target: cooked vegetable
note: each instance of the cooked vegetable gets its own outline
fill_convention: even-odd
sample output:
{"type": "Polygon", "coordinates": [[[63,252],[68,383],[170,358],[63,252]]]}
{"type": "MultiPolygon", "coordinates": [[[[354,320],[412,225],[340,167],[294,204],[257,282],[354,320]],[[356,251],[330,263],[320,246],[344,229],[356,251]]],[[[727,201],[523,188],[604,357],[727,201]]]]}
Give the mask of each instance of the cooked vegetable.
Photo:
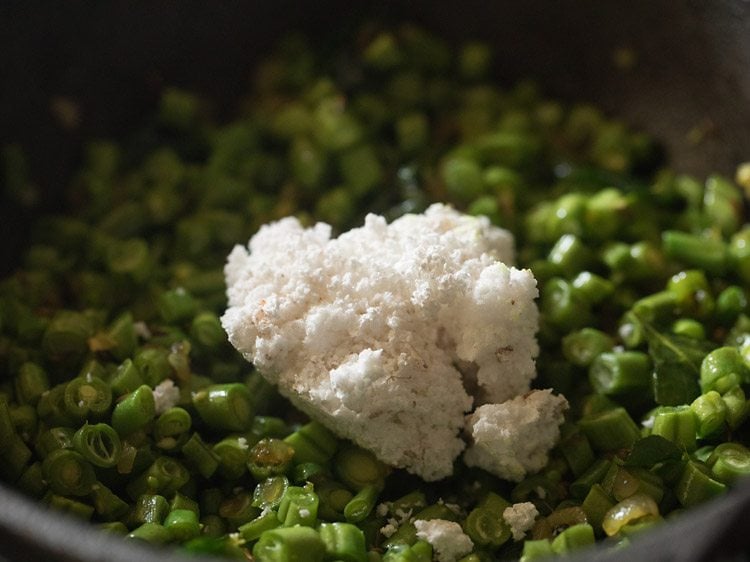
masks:
{"type": "MultiPolygon", "coordinates": [[[[749,473],[748,434],[750,375],[750,225],[746,211],[747,163],[738,170],[737,185],[716,174],[704,181],[664,168],[654,141],[587,105],[570,105],[544,98],[530,81],[505,89],[490,80],[491,52],[473,41],[456,53],[440,39],[409,25],[387,30],[370,26],[345,45],[345,56],[322,57],[298,37],[289,38],[259,66],[250,92],[233,121],[216,123],[208,101],[179,89],[165,89],[155,118],[129,139],[89,141],[71,183],[66,212],[37,218],[22,260],[0,286],[0,478],[43,504],[129,537],[199,553],[264,561],[400,561],[534,559],[587,546],[595,538],[617,545],[678,512],[725,493],[749,473]],[[531,321],[523,340],[540,345],[534,371],[528,345],[520,382],[508,398],[532,388],[551,388],[570,403],[557,446],[517,469],[509,482],[458,460],[453,477],[431,484],[387,464],[296,410],[232,348],[218,320],[227,307],[223,267],[232,245],[248,241],[263,225],[285,218],[299,233],[321,220],[331,225],[331,237],[361,225],[367,212],[384,216],[372,229],[424,211],[436,201],[484,218],[465,221],[491,233],[498,226],[515,236],[517,267],[530,269],[539,286],[539,322],[531,321]]],[[[442,401],[463,402],[452,430],[463,426],[463,407],[484,403],[485,372],[472,366],[472,346],[488,352],[487,363],[503,361],[491,324],[496,308],[478,306],[503,294],[490,282],[473,309],[461,309],[470,297],[453,287],[444,305],[462,319],[465,342],[429,341],[431,354],[461,343],[466,349],[440,363],[465,375],[442,401]]],[[[319,337],[283,367],[292,379],[313,355],[326,374],[346,360],[349,338],[374,347],[360,325],[331,315],[317,319],[319,337]]],[[[425,350],[409,350],[410,336],[433,328],[429,314],[405,329],[393,319],[411,318],[402,310],[383,315],[389,297],[406,304],[415,287],[361,307],[373,306],[370,322],[412,361],[425,350]]],[[[405,422],[416,410],[407,394],[393,392],[388,405],[393,421],[387,442],[405,452],[413,439],[432,440],[428,426],[405,422]]],[[[263,348],[283,356],[282,343],[305,337],[305,324],[277,325],[282,303],[272,298],[255,309],[269,328],[263,348]]],[[[379,242],[342,260],[396,275],[379,242]]],[[[454,470],[451,460],[464,445],[452,432],[455,452],[414,462],[439,477],[454,470]]],[[[28,173],[20,145],[3,146],[4,177],[28,173]]],[[[526,436],[556,435],[559,413],[516,430],[526,436]]],[[[274,258],[278,276],[294,273],[296,248],[290,237],[285,259],[274,258]]],[[[335,401],[359,397],[368,408],[369,387],[329,394],[335,401]]],[[[420,279],[431,288],[447,256],[436,249],[436,263],[420,279]]],[[[418,420],[448,415],[420,402],[418,420]]],[[[330,272],[319,280],[322,303],[328,299],[330,272]]],[[[310,298],[303,282],[287,307],[310,298]]],[[[331,310],[346,311],[347,294],[344,290],[331,310]]],[[[440,337],[455,336],[446,320],[440,337]]],[[[466,251],[467,239],[460,239],[452,250],[466,251]]]]}

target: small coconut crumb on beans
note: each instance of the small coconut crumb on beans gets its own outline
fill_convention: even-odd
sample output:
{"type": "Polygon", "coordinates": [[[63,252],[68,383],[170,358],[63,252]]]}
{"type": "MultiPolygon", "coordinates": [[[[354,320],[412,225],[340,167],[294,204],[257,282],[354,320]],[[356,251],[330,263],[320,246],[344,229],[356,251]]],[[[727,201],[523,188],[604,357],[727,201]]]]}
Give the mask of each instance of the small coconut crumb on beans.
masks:
{"type": "Polygon", "coordinates": [[[470,553],[474,546],[472,540],[463,531],[460,525],[456,522],[438,519],[430,520],[415,520],[414,524],[417,530],[417,537],[429,543],[434,549],[434,559],[438,562],[455,562],[463,556],[470,553]]]}
{"type": "Polygon", "coordinates": [[[522,540],[527,532],[533,527],[535,520],[539,513],[535,505],[530,502],[515,503],[503,511],[503,519],[509,526],[511,530],[513,539],[516,541],[522,540]]]}

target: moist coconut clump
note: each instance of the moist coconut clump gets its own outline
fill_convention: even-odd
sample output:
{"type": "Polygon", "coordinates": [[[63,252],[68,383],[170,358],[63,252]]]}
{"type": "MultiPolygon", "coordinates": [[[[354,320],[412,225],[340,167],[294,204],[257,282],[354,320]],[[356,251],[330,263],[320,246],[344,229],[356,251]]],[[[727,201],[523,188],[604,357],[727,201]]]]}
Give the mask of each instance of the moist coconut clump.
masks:
{"type": "Polygon", "coordinates": [[[536,281],[530,271],[506,265],[513,263],[513,237],[508,231],[492,226],[486,218],[464,215],[447,206],[436,204],[420,215],[406,215],[388,224],[382,216],[368,215],[363,226],[332,238],[331,227],[321,223],[306,229],[293,216],[262,227],[246,247],[235,246],[225,268],[229,305],[221,321],[233,345],[298,408],[344,437],[374,452],[383,462],[406,469],[430,481],[451,475],[454,461],[466,446],[460,436],[465,414],[482,403],[500,403],[527,392],[535,374],[536,334],[538,321],[536,281]]]}

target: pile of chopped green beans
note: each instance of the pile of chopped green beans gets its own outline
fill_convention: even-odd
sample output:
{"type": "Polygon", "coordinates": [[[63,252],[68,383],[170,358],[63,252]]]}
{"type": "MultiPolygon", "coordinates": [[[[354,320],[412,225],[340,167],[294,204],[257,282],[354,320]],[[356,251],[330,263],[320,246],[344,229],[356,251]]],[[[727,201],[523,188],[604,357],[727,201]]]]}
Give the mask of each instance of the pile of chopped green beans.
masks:
{"type": "MultiPolygon", "coordinates": [[[[300,37],[289,37],[258,67],[251,89],[231,123],[215,123],[209,102],[187,91],[167,89],[152,123],[127,140],[89,142],[81,169],[70,182],[68,213],[38,219],[21,265],[0,284],[0,471],[3,481],[43,503],[129,538],[196,552],[267,561],[430,562],[433,547],[417,537],[414,518],[458,521],[476,546],[461,562],[537,558],[567,552],[599,540],[622,546],[637,533],[725,492],[750,471],[746,391],[750,390],[750,224],[746,224],[744,189],[750,191],[750,168],[742,166],[735,183],[716,174],[702,181],[663,168],[656,143],[588,105],[567,105],[544,98],[531,82],[503,90],[490,80],[492,57],[487,45],[471,42],[456,50],[418,28],[364,29],[343,51],[319,56],[300,37]],[[469,213],[486,215],[515,234],[520,265],[531,268],[539,282],[541,320],[537,386],[564,393],[572,408],[546,469],[515,485],[457,463],[454,477],[432,485],[388,466],[295,411],[229,346],[218,319],[225,306],[223,264],[231,245],[246,242],[261,224],[293,213],[307,223],[324,220],[340,231],[359,224],[367,211],[381,212],[391,219],[407,212],[421,212],[431,201],[446,201],[469,213]],[[501,513],[511,502],[532,501],[541,513],[525,541],[514,541],[501,513]]],[[[19,147],[3,148],[4,173],[9,193],[22,192],[27,181],[19,147]]]]}

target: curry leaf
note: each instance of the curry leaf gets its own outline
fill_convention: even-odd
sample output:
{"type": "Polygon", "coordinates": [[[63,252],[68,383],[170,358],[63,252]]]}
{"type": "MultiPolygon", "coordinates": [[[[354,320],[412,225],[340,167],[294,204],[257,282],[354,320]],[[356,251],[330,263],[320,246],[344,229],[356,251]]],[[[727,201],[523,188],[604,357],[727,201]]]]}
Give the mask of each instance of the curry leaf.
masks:
{"type": "Polygon", "coordinates": [[[713,343],[680,335],[663,333],[656,330],[650,323],[642,321],[654,367],[652,382],[654,398],[657,404],[672,406],[691,403],[700,393],[699,380],[701,363],[706,354],[714,348],[713,343]]]}

